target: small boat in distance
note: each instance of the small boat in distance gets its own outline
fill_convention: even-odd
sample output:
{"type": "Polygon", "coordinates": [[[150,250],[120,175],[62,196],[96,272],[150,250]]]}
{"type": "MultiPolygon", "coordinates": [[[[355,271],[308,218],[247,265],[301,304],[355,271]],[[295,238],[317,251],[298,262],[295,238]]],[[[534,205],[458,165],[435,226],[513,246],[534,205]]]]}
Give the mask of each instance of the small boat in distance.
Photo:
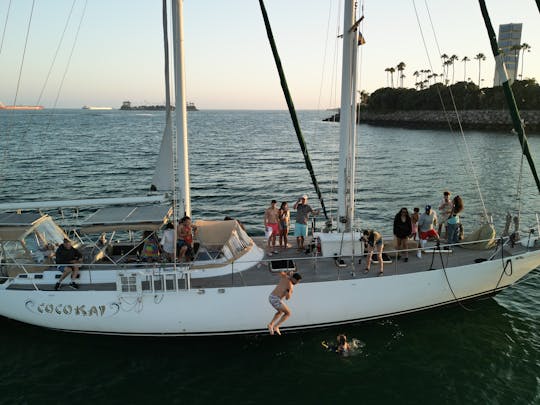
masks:
{"type": "Polygon", "coordinates": [[[114,108],[110,107],[102,107],[88,106],[86,105],[82,107],[82,109],[89,110],[111,110],[114,108]]]}
{"type": "Polygon", "coordinates": [[[194,103],[192,102],[188,102],[187,101],[186,106],[187,111],[199,111],[196,107],[194,103]]]}
{"type": "Polygon", "coordinates": [[[33,106],[21,105],[7,106],[0,102],[0,110],[42,110],[45,108],[42,106],[33,106]]]}

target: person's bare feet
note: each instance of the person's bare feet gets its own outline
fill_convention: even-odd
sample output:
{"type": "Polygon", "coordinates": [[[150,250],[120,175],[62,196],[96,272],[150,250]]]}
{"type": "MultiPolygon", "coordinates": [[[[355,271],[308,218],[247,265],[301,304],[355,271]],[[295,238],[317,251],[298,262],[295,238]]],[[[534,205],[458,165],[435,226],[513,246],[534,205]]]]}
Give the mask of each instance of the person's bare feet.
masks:
{"type": "Polygon", "coordinates": [[[272,324],[269,324],[267,325],[270,335],[273,335],[274,333],[274,329],[272,324]]]}
{"type": "Polygon", "coordinates": [[[275,327],[274,329],[273,327],[273,331],[276,333],[274,334],[281,335],[279,327],[275,327]]]}

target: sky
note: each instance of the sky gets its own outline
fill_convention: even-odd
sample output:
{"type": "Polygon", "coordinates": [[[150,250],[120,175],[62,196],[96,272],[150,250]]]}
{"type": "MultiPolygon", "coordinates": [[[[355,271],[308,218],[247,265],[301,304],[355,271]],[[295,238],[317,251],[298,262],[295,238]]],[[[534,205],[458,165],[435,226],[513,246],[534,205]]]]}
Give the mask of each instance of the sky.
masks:
{"type": "MultiPolygon", "coordinates": [[[[125,99],[135,104],[164,104],[163,55],[160,0],[0,0],[0,101],[6,104],[40,104],[46,107],[80,108],[84,105],[119,107],[125,99]],[[34,5],[25,53],[25,42],[33,1],[34,5]],[[73,3],[72,17],[65,29],[73,3]]],[[[287,109],[257,0],[184,0],[184,19],[187,99],[202,109],[287,109]]],[[[477,0],[364,0],[363,4],[365,18],[360,28],[366,40],[359,53],[360,89],[370,92],[387,85],[386,68],[405,62],[404,87],[414,87],[413,71],[425,69],[442,73],[440,54],[469,56],[466,76],[478,83],[478,63],[473,57],[479,53],[486,54],[486,61],[481,63],[482,88],[493,85],[494,64],[488,39],[477,0]],[[424,48],[420,27],[427,44],[424,48]]],[[[296,109],[324,109],[338,106],[341,42],[337,37],[342,31],[341,0],[266,0],[265,4],[296,109]]],[[[496,34],[499,24],[523,22],[522,41],[531,45],[530,52],[525,54],[523,76],[540,78],[540,13],[534,0],[486,0],[496,34]]],[[[464,80],[464,63],[455,64],[455,80],[464,80]]]]}

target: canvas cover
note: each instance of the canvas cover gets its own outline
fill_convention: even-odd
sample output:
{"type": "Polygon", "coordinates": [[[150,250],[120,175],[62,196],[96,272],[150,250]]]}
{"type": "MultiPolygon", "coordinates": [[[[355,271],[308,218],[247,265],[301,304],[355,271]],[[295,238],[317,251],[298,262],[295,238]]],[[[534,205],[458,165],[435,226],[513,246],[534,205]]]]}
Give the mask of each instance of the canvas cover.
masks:
{"type": "Polygon", "coordinates": [[[25,234],[29,232],[31,228],[50,217],[36,212],[25,212],[23,213],[0,213],[0,240],[7,241],[14,241],[22,239],[25,234]]]}
{"type": "Polygon", "coordinates": [[[161,228],[169,219],[172,214],[172,208],[167,205],[152,205],[148,206],[112,207],[105,207],[100,209],[86,218],[80,225],[80,233],[96,233],[112,231],[143,231],[147,230],[151,231],[155,231],[161,228]]]}

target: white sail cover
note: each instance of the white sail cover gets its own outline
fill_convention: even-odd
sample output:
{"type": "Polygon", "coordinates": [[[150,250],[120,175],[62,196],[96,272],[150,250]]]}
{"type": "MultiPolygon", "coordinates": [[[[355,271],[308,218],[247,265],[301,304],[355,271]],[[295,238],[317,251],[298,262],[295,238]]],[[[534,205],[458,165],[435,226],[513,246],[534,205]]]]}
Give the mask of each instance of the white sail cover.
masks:
{"type": "Polygon", "coordinates": [[[172,146],[172,127],[170,119],[167,119],[165,128],[161,143],[160,150],[156,166],[152,180],[152,189],[159,191],[172,191],[174,186],[172,173],[174,173],[173,165],[172,146]]]}

